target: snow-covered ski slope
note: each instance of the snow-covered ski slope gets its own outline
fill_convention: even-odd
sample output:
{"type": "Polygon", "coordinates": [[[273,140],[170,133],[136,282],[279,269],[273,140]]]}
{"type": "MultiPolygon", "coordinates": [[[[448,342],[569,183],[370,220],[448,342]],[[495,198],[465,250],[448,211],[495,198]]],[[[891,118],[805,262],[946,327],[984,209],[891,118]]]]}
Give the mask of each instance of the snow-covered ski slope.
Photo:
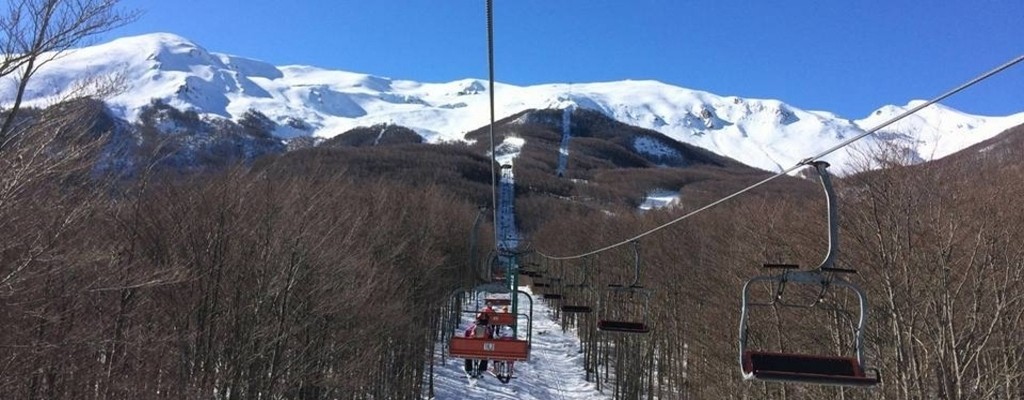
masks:
{"type": "MultiPolygon", "coordinates": [[[[156,98],[180,109],[237,120],[250,109],[258,110],[279,124],[275,134],[284,137],[305,136],[332,137],[353,128],[386,123],[410,127],[430,143],[465,140],[464,134],[488,124],[489,95],[483,79],[465,79],[441,83],[425,83],[301,65],[277,66],[243,57],[212,52],[185,38],[166,32],[119,39],[74,51],[45,65],[35,76],[24,95],[28,106],[45,106],[98,82],[115,81],[123,84],[123,90],[105,100],[116,115],[134,122],[143,108],[156,98]]],[[[661,132],[670,137],[766,170],[779,170],[826,149],[918,104],[911,100],[907,106],[885,106],[860,120],[827,112],[805,110],[778,100],[718,95],[650,80],[626,80],[610,82],[521,86],[495,83],[495,115],[500,119],[528,109],[561,109],[577,107],[595,110],[624,123],[661,132]]],[[[908,147],[913,159],[930,160],[987,139],[1012,126],[1024,123],[1024,111],[1008,116],[974,116],[936,104],[864,141],[869,144],[894,143],[908,147]]],[[[16,81],[0,81],[0,106],[12,103],[16,81]]],[[[838,171],[858,158],[844,150],[827,159],[838,171]]],[[[935,82],[941,87],[951,82],[935,82]]]]}
{"type": "MultiPolygon", "coordinates": [[[[579,352],[580,344],[574,331],[563,333],[560,326],[555,321],[553,311],[539,296],[534,296],[533,339],[529,361],[515,363],[515,378],[509,384],[502,384],[493,375],[487,374],[471,384],[464,372],[464,360],[447,358],[442,360],[441,354],[435,354],[435,370],[434,393],[436,400],[470,400],[477,399],[500,400],[505,399],[534,400],[611,399],[609,395],[597,391],[594,384],[586,381],[583,366],[583,354],[579,352]]],[[[471,322],[472,315],[464,317],[460,330],[465,329],[471,322]]],[[[529,287],[520,287],[529,294],[529,287]]]]}
{"type": "Polygon", "coordinates": [[[498,221],[497,225],[498,239],[501,247],[508,250],[513,250],[518,247],[520,236],[515,223],[514,202],[515,189],[514,168],[514,163],[526,141],[522,138],[508,135],[502,143],[495,148],[495,161],[502,167],[498,184],[498,221]]]}
{"type": "Polygon", "coordinates": [[[569,155],[569,144],[571,136],[571,117],[574,107],[570,106],[563,109],[562,118],[562,137],[560,142],[558,163],[556,172],[559,177],[564,176],[567,167],[569,155]]]}
{"type": "MultiPolygon", "coordinates": [[[[446,357],[444,344],[439,345],[433,360],[435,364],[434,399],[439,400],[506,399],[539,400],[606,399],[611,397],[597,391],[595,385],[585,380],[583,361],[579,340],[573,331],[563,333],[555,318],[555,314],[540,296],[533,296],[529,287],[523,286],[519,289],[531,295],[533,307],[532,312],[532,342],[529,361],[514,363],[515,378],[507,384],[503,384],[493,375],[485,374],[480,379],[469,379],[464,371],[464,360],[446,357]]],[[[497,226],[500,245],[509,250],[517,249],[521,238],[515,226],[514,201],[514,163],[525,143],[524,139],[512,134],[496,147],[494,156],[496,163],[509,168],[502,168],[499,184],[498,213],[499,220],[497,226]]],[[[472,322],[473,314],[464,314],[456,334],[460,335],[472,322]]],[[[519,307],[521,312],[527,312],[530,301],[520,294],[519,307]]]]}

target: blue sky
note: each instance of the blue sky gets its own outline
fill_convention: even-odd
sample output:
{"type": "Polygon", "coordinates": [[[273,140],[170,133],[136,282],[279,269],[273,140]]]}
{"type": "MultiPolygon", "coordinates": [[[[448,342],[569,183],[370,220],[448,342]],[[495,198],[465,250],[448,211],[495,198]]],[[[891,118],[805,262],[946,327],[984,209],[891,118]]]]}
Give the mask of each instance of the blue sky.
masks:
{"type": "MultiPolygon", "coordinates": [[[[778,99],[802,109],[830,111],[855,120],[886,104],[904,105],[911,99],[928,99],[1024,53],[1024,0],[945,0],[769,1],[601,0],[495,0],[496,80],[517,85],[650,79],[725,96],[778,99]]],[[[456,0],[171,0],[122,0],[124,7],[145,12],[137,22],[106,35],[103,39],[153,32],[170,32],[184,36],[211,51],[246,56],[279,65],[302,64],[425,82],[442,82],[465,78],[486,78],[485,1],[456,0]]],[[[1024,64],[1011,69],[943,103],[971,114],[996,115],[1024,112],[1024,64]]]]}

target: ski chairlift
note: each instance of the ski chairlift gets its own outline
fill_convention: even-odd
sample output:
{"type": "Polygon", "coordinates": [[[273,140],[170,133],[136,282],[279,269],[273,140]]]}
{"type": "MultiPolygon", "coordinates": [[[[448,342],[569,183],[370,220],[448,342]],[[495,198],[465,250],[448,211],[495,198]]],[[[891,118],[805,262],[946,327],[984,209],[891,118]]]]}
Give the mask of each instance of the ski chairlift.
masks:
{"type": "Polygon", "coordinates": [[[547,279],[540,277],[532,279],[532,286],[536,288],[546,289],[554,287],[554,282],[556,282],[560,279],[556,278],[549,278],[547,279]]]}
{"type": "Polygon", "coordinates": [[[811,164],[816,168],[826,195],[829,227],[829,246],[827,255],[818,268],[806,271],[794,271],[799,266],[788,264],[765,264],[766,268],[783,270],[782,274],[754,277],[743,285],[741,314],[739,332],[739,361],[743,379],[827,385],[872,387],[881,382],[878,370],[865,367],[863,338],[868,310],[866,295],[859,287],[837,276],[840,273],[855,273],[855,270],[832,267],[838,250],[838,229],[835,196],[827,170],[828,163],[818,161],[811,164]],[[857,296],[859,305],[859,318],[853,334],[853,356],[842,356],[755,351],[747,349],[748,329],[748,315],[752,307],[779,307],[811,309],[821,305],[828,290],[834,287],[845,288],[857,296]],[[786,303],[783,297],[785,287],[790,284],[817,285],[821,287],[817,298],[812,304],[796,304],[786,303]],[[750,287],[757,282],[767,282],[773,285],[772,301],[759,303],[749,300],[750,287]],[[866,371],[873,371],[871,376],[866,371]]]}
{"type": "Polygon", "coordinates": [[[530,269],[530,286],[535,288],[546,289],[554,287],[553,283],[559,279],[553,277],[552,268],[547,265],[540,265],[530,269]]]}
{"type": "Polygon", "coordinates": [[[524,261],[519,268],[519,274],[527,276],[533,278],[541,278],[544,276],[548,269],[546,265],[533,261],[524,261]]]}
{"type": "Polygon", "coordinates": [[[510,276],[509,271],[512,264],[512,256],[508,251],[501,249],[497,251],[492,250],[488,257],[489,281],[502,284],[506,283],[510,276]]]}
{"type": "MultiPolygon", "coordinates": [[[[514,361],[528,361],[532,341],[532,323],[533,301],[529,294],[519,290],[512,292],[506,287],[493,284],[486,284],[475,287],[474,291],[490,293],[484,296],[485,305],[490,294],[508,294],[510,300],[512,296],[524,295],[529,301],[527,313],[498,312],[492,311],[486,313],[489,325],[498,327],[492,331],[492,337],[465,337],[455,335],[449,339],[448,352],[450,357],[471,360],[471,364],[477,364],[486,361],[492,362],[494,366],[494,375],[503,383],[508,383],[513,377],[514,361]],[[517,327],[520,317],[526,319],[524,336],[517,327]],[[504,331],[511,331],[513,336],[498,336],[504,331]]],[[[471,314],[476,318],[480,317],[478,309],[469,310],[462,309],[459,314],[471,314]]]]}
{"type": "Polygon", "coordinates": [[[597,329],[603,332],[642,334],[650,332],[651,328],[649,321],[649,307],[652,294],[652,290],[646,289],[639,285],[640,273],[640,266],[639,243],[634,241],[635,266],[633,282],[627,286],[616,284],[611,284],[602,292],[599,304],[598,322],[597,329]]]}
{"type": "Polygon", "coordinates": [[[549,278],[546,286],[546,290],[542,291],[542,297],[546,300],[554,300],[559,301],[563,299],[563,292],[565,269],[561,261],[559,261],[557,270],[559,277],[557,278],[549,278]]]}
{"type": "Polygon", "coordinates": [[[558,293],[546,293],[541,295],[544,299],[545,300],[562,300],[562,295],[558,293]]]}
{"type": "Polygon", "coordinates": [[[571,314],[588,314],[592,313],[593,309],[584,299],[589,297],[593,292],[593,288],[589,282],[588,265],[585,259],[582,268],[582,279],[577,283],[569,283],[562,286],[563,302],[560,307],[560,312],[571,314]]]}
{"type": "MultiPolygon", "coordinates": [[[[518,273],[521,275],[528,276],[532,278],[539,278],[544,276],[544,274],[548,269],[546,260],[538,260],[538,257],[534,251],[528,247],[521,261],[518,265],[518,273]]],[[[531,246],[528,242],[525,246],[531,246]]]]}
{"type": "Polygon", "coordinates": [[[532,286],[540,293],[545,300],[558,300],[562,298],[560,291],[562,278],[549,278],[545,279],[539,278],[534,278],[532,286]]]}

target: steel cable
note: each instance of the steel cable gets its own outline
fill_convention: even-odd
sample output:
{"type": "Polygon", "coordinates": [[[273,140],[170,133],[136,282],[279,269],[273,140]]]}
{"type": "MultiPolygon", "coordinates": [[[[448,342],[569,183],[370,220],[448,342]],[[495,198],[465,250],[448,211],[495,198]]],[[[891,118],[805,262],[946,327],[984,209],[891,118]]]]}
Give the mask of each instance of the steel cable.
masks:
{"type": "Polygon", "coordinates": [[[767,178],[661,225],[619,242],[585,253],[567,256],[553,256],[537,251],[540,256],[555,260],[564,260],[577,259],[596,254],[625,245],[661,230],[716,206],[780,177],[786,175],[823,157],[851,144],[915,113],[926,107],[941,101],[1009,68],[1024,60],[1024,55],[1021,55],[947,92],[884,122],[856,136],[846,140],[814,156],[804,159],[795,165],[767,178]]]}

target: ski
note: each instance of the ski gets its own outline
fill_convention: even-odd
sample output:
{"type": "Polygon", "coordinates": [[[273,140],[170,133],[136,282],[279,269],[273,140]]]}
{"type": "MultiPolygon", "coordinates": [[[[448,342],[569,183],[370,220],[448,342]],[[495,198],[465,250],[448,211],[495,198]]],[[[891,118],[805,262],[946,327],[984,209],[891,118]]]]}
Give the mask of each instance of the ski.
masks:
{"type": "Polygon", "coordinates": [[[475,387],[478,382],[479,378],[479,376],[475,376],[467,372],[466,375],[468,382],[469,386],[474,387],[475,387]]]}

